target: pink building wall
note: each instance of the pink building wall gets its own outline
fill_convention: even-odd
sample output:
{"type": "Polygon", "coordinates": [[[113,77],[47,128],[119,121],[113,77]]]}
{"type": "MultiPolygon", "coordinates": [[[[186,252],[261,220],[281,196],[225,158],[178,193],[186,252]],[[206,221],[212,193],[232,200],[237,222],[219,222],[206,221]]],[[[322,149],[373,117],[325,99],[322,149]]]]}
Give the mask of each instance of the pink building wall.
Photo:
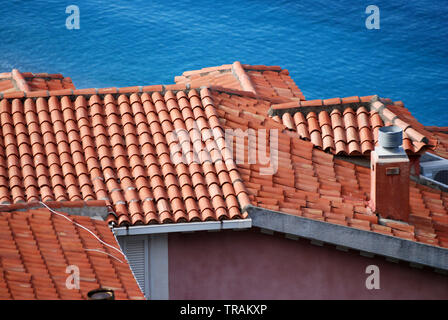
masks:
{"type": "Polygon", "coordinates": [[[278,236],[266,235],[254,230],[246,231],[199,232],[187,234],[169,234],[169,291],[170,299],[448,299],[448,276],[439,274],[431,270],[413,268],[403,261],[398,264],[388,261],[383,257],[368,258],[360,255],[359,251],[341,252],[333,246],[316,246],[303,239],[297,241],[278,236]],[[367,265],[377,265],[380,270],[380,290],[366,290],[365,282],[369,274],[365,273],[367,265]]]}

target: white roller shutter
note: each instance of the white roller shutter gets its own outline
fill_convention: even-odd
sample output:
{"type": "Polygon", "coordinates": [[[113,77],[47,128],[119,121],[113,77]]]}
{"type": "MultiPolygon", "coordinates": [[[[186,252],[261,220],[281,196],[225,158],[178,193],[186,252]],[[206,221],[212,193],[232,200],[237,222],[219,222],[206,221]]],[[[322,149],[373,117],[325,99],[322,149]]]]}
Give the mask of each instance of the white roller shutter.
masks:
{"type": "Polygon", "coordinates": [[[119,242],[128,260],[134,275],[142,291],[145,295],[147,299],[149,295],[149,275],[148,246],[148,241],[147,237],[119,237],[119,242]]]}

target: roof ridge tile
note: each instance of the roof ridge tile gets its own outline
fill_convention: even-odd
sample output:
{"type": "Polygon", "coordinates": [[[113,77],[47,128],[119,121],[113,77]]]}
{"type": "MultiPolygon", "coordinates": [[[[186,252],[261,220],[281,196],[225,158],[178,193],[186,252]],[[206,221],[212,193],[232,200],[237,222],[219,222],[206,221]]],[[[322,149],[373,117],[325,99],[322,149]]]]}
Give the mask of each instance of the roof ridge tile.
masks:
{"type": "Polygon", "coordinates": [[[244,69],[239,61],[235,61],[232,65],[232,71],[235,76],[239,81],[243,90],[251,92],[256,95],[256,91],[250,79],[244,70],[244,69]]]}

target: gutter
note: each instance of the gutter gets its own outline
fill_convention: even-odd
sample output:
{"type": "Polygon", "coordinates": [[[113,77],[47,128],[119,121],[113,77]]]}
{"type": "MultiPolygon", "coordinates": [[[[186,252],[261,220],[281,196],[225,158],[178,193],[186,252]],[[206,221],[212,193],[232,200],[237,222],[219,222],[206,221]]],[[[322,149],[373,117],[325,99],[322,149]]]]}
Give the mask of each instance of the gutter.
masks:
{"type": "Polygon", "coordinates": [[[115,236],[122,236],[141,235],[156,234],[178,232],[210,231],[231,230],[247,229],[252,227],[252,219],[248,218],[248,219],[227,220],[219,221],[193,222],[185,223],[181,223],[159,224],[138,226],[122,227],[113,228],[112,230],[115,236]]]}
{"type": "Polygon", "coordinates": [[[427,266],[440,270],[448,271],[448,249],[440,247],[383,234],[330,223],[253,206],[248,204],[245,208],[252,220],[252,226],[266,230],[283,233],[292,238],[306,238],[319,243],[327,243],[342,247],[358,250],[363,254],[372,254],[405,261],[418,265],[427,266]]]}

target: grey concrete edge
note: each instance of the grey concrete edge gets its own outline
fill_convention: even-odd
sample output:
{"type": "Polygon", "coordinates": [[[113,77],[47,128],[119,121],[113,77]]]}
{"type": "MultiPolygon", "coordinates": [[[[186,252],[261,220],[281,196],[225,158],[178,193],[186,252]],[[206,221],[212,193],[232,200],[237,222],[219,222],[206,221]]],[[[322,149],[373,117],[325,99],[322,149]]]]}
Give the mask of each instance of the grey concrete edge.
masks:
{"type": "Polygon", "coordinates": [[[408,240],[373,232],[306,218],[285,213],[248,205],[246,209],[252,221],[252,226],[286,234],[323,242],[345,247],[387,257],[427,266],[448,271],[448,249],[408,240]]]}
{"type": "MultiPolygon", "coordinates": [[[[58,208],[50,208],[55,211],[65,213],[70,215],[87,216],[93,219],[105,221],[109,213],[106,206],[94,206],[72,207],[68,207],[63,206],[64,202],[60,202],[62,203],[62,207],[58,208]]],[[[34,206],[32,206],[15,210],[16,211],[25,211],[34,209],[39,208],[47,208],[39,203],[34,206]]]]}
{"type": "Polygon", "coordinates": [[[228,229],[247,229],[252,227],[252,220],[249,218],[245,219],[216,221],[178,223],[149,225],[140,226],[120,227],[113,228],[113,233],[117,236],[144,235],[149,234],[167,233],[178,232],[210,231],[214,231],[228,229]]]}
{"type": "Polygon", "coordinates": [[[60,209],[55,209],[56,211],[60,210],[61,211],[71,215],[88,216],[92,218],[92,219],[101,220],[105,221],[109,213],[107,207],[103,206],[93,207],[85,206],[83,207],[64,207],[60,209]]]}

